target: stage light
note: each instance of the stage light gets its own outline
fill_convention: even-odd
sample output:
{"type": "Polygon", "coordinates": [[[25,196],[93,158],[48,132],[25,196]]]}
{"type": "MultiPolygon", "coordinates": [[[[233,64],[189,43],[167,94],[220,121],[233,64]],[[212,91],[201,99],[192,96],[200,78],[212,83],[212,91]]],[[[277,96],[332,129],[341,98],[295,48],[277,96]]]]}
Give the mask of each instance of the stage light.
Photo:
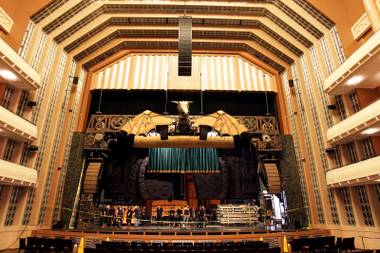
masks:
{"type": "Polygon", "coordinates": [[[379,131],[380,131],[380,128],[370,128],[368,129],[367,129],[363,131],[362,130],[362,134],[366,135],[370,135],[375,133],[379,131]]]}
{"type": "Polygon", "coordinates": [[[28,147],[29,151],[34,152],[38,151],[38,146],[34,145],[31,145],[28,147]]]}
{"type": "Polygon", "coordinates": [[[346,81],[346,85],[351,86],[357,85],[358,84],[364,80],[364,77],[362,76],[355,76],[346,81]]]}
{"type": "Polygon", "coordinates": [[[3,69],[4,70],[0,70],[0,75],[1,77],[10,81],[17,81],[18,79],[18,78],[15,73],[9,70],[3,69]]]}

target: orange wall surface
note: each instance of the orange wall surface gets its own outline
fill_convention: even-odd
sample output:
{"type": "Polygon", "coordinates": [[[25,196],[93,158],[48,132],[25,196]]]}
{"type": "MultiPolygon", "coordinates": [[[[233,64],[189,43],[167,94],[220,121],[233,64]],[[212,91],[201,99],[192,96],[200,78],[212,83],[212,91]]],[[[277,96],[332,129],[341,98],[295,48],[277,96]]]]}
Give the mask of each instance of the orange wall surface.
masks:
{"type": "Polygon", "coordinates": [[[351,28],[365,12],[364,6],[362,0],[309,0],[310,3],[331,19],[335,23],[338,30],[343,48],[346,55],[348,57],[357,49],[373,34],[372,30],[371,30],[361,38],[358,41],[354,40],[353,36],[351,32],[351,28]]]}
{"type": "Polygon", "coordinates": [[[20,47],[26,28],[31,16],[36,12],[43,6],[47,5],[52,0],[0,0],[0,5],[3,9],[10,17],[14,22],[11,30],[9,34],[5,34],[1,29],[0,32],[0,37],[5,40],[8,44],[10,46],[17,52],[20,47]]]}
{"type": "Polygon", "coordinates": [[[363,108],[374,102],[378,100],[380,95],[380,90],[366,89],[358,89],[356,90],[359,102],[361,108],[363,108]]]}

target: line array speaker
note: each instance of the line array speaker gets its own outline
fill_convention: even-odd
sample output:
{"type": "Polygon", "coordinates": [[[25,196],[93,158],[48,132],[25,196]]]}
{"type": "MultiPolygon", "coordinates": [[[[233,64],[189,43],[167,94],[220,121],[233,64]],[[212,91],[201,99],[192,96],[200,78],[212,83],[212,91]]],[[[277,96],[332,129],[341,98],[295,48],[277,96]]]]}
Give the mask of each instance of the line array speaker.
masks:
{"type": "Polygon", "coordinates": [[[178,75],[181,76],[191,76],[192,60],[192,18],[189,16],[181,16],[183,17],[179,17],[179,32],[178,36],[179,42],[178,68],[178,75]]]}

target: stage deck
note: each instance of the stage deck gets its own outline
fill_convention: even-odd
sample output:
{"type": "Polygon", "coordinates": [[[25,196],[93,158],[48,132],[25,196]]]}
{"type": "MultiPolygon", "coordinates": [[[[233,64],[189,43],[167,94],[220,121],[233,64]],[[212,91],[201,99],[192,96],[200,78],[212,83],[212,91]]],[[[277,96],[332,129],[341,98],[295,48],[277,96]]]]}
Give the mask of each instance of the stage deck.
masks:
{"type": "Polygon", "coordinates": [[[195,229],[191,228],[172,228],[164,227],[142,226],[140,227],[129,227],[125,229],[74,230],[37,230],[33,231],[32,235],[37,237],[60,238],[70,239],[83,237],[87,239],[98,240],[136,241],[153,242],[200,242],[211,241],[215,242],[228,241],[261,240],[279,241],[280,246],[284,236],[289,240],[296,238],[319,237],[332,235],[329,229],[287,230],[279,230],[275,231],[267,230],[256,230],[245,227],[211,227],[195,229]]]}

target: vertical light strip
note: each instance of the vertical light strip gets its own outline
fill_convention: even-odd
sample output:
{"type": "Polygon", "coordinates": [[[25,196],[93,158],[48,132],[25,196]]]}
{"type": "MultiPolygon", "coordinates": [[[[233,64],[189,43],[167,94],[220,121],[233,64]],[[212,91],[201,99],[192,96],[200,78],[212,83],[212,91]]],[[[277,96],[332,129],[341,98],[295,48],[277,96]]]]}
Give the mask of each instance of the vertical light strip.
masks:
{"type": "MultiPolygon", "coordinates": [[[[62,107],[57,104],[57,99],[60,88],[62,82],[63,76],[64,71],[67,60],[67,55],[68,54],[64,53],[59,64],[56,77],[54,83],[53,94],[49,103],[49,108],[45,125],[44,129],[49,136],[52,136],[55,131],[55,135],[52,150],[48,153],[51,155],[47,158],[51,160],[49,160],[49,164],[47,168],[47,176],[45,181],[45,185],[43,189],[43,194],[42,201],[40,207],[39,217],[38,224],[43,224],[45,219],[46,210],[51,189],[52,178],[55,170],[55,164],[59,145],[62,145],[60,144],[63,129],[64,119],[65,114],[66,110],[67,96],[65,96],[62,107]],[[61,111],[59,120],[57,128],[51,128],[52,120],[54,113],[57,109],[61,111]]],[[[72,82],[68,76],[67,80],[68,86],[71,88],[72,82]]],[[[62,90],[68,89],[65,84],[62,90]]],[[[46,151],[46,144],[43,149],[46,151]]]]}
{"type": "Polygon", "coordinates": [[[334,195],[334,190],[332,188],[328,188],[330,189],[327,189],[328,197],[329,202],[331,211],[332,219],[332,220],[335,225],[339,225],[340,223],[340,221],[338,211],[336,205],[336,201],[334,195]]]}
{"type": "Polygon", "coordinates": [[[154,59],[152,55],[148,55],[147,58],[148,58],[147,61],[148,68],[147,75],[147,86],[145,86],[149,89],[155,89],[153,79],[152,81],[153,73],[152,75],[153,71],[154,59]]]}
{"type": "Polygon", "coordinates": [[[320,43],[322,48],[323,55],[327,68],[329,74],[332,74],[335,68],[331,57],[330,51],[327,44],[325,36],[320,39],[320,43]]]}
{"type": "Polygon", "coordinates": [[[238,64],[239,76],[241,91],[243,91],[247,88],[245,88],[245,84],[243,72],[243,68],[242,59],[238,58],[238,64]]]}
{"type": "MultiPolygon", "coordinates": [[[[72,117],[71,117],[68,125],[69,127],[69,131],[64,152],[64,159],[61,171],[61,175],[59,180],[54,212],[53,221],[57,221],[59,209],[61,208],[64,189],[64,185],[67,172],[68,168],[68,163],[72,142],[72,137],[74,132],[75,126],[76,121],[78,116],[78,112],[82,95],[83,88],[85,76],[85,72],[83,68],[79,76],[79,81],[76,90],[75,96],[73,102],[71,106],[72,110],[72,117]]],[[[72,69],[76,69],[76,62],[73,62],[72,69]]]]}
{"type": "Polygon", "coordinates": [[[126,75],[127,77],[127,72],[125,70],[126,59],[120,61],[118,65],[118,76],[116,85],[117,89],[126,89],[127,87],[125,79],[126,75]]]}
{"type": "Polygon", "coordinates": [[[139,79],[141,75],[140,71],[141,61],[141,56],[138,55],[134,57],[135,59],[135,66],[134,77],[133,84],[134,82],[133,89],[138,89],[139,87],[139,80],[141,79],[139,79]]]}
{"type": "Polygon", "coordinates": [[[327,94],[324,91],[324,78],[322,75],[322,73],[314,46],[310,48],[310,52],[312,60],[313,70],[316,75],[318,91],[319,91],[319,95],[321,99],[323,107],[324,115],[325,118],[327,123],[327,126],[330,127],[333,125],[331,110],[328,110],[327,94]]]}
{"type": "Polygon", "coordinates": [[[204,90],[212,90],[212,81],[211,83],[213,73],[211,71],[211,66],[210,61],[211,57],[206,57],[205,66],[205,79],[206,81],[204,85],[204,90]]]}
{"type": "Polygon", "coordinates": [[[290,126],[291,128],[291,134],[293,139],[295,152],[297,163],[298,173],[298,177],[300,181],[301,191],[304,203],[303,204],[307,212],[308,217],[309,221],[311,216],[310,211],[308,203],[309,202],[308,195],[306,189],[305,179],[304,166],[302,160],[301,148],[300,144],[298,130],[297,132],[296,112],[293,106],[292,97],[292,93],[289,86],[289,80],[288,76],[285,71],[282,76],[283,85],[287,102],[286,104],[287,108],[287,112],[289,113],[288,117],[290,118],[291,122],[290,126]]]}
{"type": "Polygon", "coordinates": [[[217,80],[217,84],[218,90],[223,90],[223,81],[222,64],[222,59],[219,57],[214,57],[214,63],[216,64],[217,68],[217,74],[216,76],[217,80]]]}
{"type": "MultiPolygon", "coordinates": [[[[311,171],[312,177],[312,183],[315,196],[317,211],[318,219],[320,224],[324,224],[325,222],[324,214],[323,209],[322,202],[320,194],[317,171],[313,153],[312,146],[311,138],[309,130],[310,129],[307,123],[306,113],[303,105],[303,101],[301,95],[301,91],[300,86],[297,82],[297,84],[293,86],[295,87],[296,91],[297,104],[299,105],[299,113],[300,111],[302,125],[307,152],[308,160],[311,171]]],[[[292,75],[295,80],[299,80],[295,65],[293,63],[291,66],[292,75]]]]}
{"type": "Polygon", "coordinates": [[[244,69],[245,75],[246,85],[246,89],[249,91],[253,90],[252,89],[252,82],[251,84],[252,80],[251,80],[252,78],[250,72],[250,67],[244,60],[244,69]]]}
{"type": "Polygon", "coordinates": [[[229,74],[227,66],[227,57],[223,56],[222,57],[222,62],[223,66],[222,70],[223,74],[223,90],[229,90],[231,89],[230,86],[228,75],[229,74]]]}
{"type": "Polygon", "coordinates": [[[271,82],[271,78],[263,78],[260,73],[264,73],[264,71],[252,64],[236,56],[193,56],[193,74],[191,78],[192,82],[179,78],[173,74],[174,67],[173,65],[177,58],[173,55],[142,55],[134,54],[126,57],[118,62],[95,73],[93,78],[92,89],[163,89],[170,83],[170,89],[177,89],[185,85],[191,84],[191,87],[183,87],[187,89],[222,90],[262,91],[277,91],[276,85],[271,82]],[[170,68],[169,81],[167,74],[170,68]],[[133,74],[130,70],[133,69],[133,74]]]}
{"type": "Polygon", "coordinates": [[[42,51],[46,44],[46,41],[47,37],[46,33],[42,32],[40,35],[39,40],[37,44],[37,48],[35,50],[32,60],[31,64],[32,68],[37,69],[37,68],[40,63],[40,62],[42,55],[42,51]]]}
{"type": "Polygon", "coordinates": [[[22,187],[18,186],[13,186],[12,189],[11,197],[10,198],[7,212],[4,225],[7,226],[11,226],[13,223],[17,208],[17,205],[19,201],[20,196],[22,192],[22,187]]]}
{"type": "Polygon", "coordinates": [[[130,80],[131,75],[132,77],[131,70],[131,57],[128,57],[126,60],[125,75],[124,88],[126,89],[130,89],[131,85],[129,82],[130,80]]]}
{"type": "Polygon", "coordinates": [[[141,71],[139,78],[140,76],[140,89],[146,89],[146,83],[147,77],[146,79],[147,71],[146,72],[147,64],[147,56],[145,55],[142,56],[142,60],[140,62],[140,73],[141,71]]]}
{"type": "Polygon", "coordinates": [[[95,79],[96,79],[95,82],[94,87],[93,85],[93,89],[100,89],[102,88],[102,84],[104,81],[104,73],[105,72],[102,71],[98,72],[95,79]]]}
{"type": "Polygon", "coordinates": [[[51,74],[52,64],[54,62],[54,58],[56,54],[57,45],[56,43],[52,43],[48,51],[48,57],[46,63],[46,64],[43,68],[43,72],[41,80],[41,85],[37,92],[38,92],[37,101],[36,99],[37,104],[34,109],[31,120],[34,124],[36,124],[39,114],[41,107],[42,100],[43,100],[45,96],[46,86],[47,88],[49,78],[51,74]]]}
{"type": "Polygon", "coordinates": [[[116,84],[117,78],[118,72],[117,74],[118,68],[118,66],[120,63],[116,64],[114,64],[111,69],[110,74],[110,80],[107,87],[109,89],[115,89],[117,88],[116,84]]]}
{"type": "Polygon", "coordinates": [[[29,21],[21,43],[21,45],[18,53],[21,58],[25,59],[27,53],[30,48],[29,49],[30,45],[31,38],[35,30],[35,24],[31,21],[29,21]]]}
{"type": "Polygon", "coordinates": [[[108,69],[105,69],[104,77],[105,83],[103,85],[103,89],[108,89],[110,81],[111,72],[111,68],[106,68],[108,69]]]}
{"type": "Polygon", "coordinates": [[[229,68],[230,85],[231,90],[237,90],[238,87],[237,86],[235,78],[235,73],[236,75],[235,70],[234,61],[234,57],[229,57],[228,60],[229,65],[228,70],[229,68]]]}
{"type": "Polygon", "coordinates": [[[211,77],[210,81],[211,85],[210,84],[210,89],[215,90],[217,89],[215,78],[216,73],[214,63],[214,57],[212,57],[214,56],[210,57],[210,65],[209,63],[210,68],[210,72],[209,72],[211,77]]]}
{"type": "Polygon", "coordinates": [[[342,64],[346,59],[343,49],[340,39],[339,34],[335,26],[334,26],[331,31],[332,36],[334,43],[335,48],[337,52],[340,64],[342,64]]]}
{"type": "Polygon", "coordinates": [[[160,61],[161,58],[163,58],[156,55],[154,56],[153,57],[153,70],[152,75],[153,89],[162,89],[162,87],[161,83],[158,78],[159,70],[161,64],[160,61]]]}
{"type": "Polygon", "coordinates": [[[265,91],[263,90],[265,90],[264,81],[265,83],[264,76],[264,72],[262,70],[258,70],[257,72],[258,74],[258,78],[259,88],[258,86],[259,90],[265,91]]]}
{"type": "MultiPolygon", "coordinates": [[[[68,168],[68,161],[72,143],[72,138],[75,128],[75,124],[77,120],[78,115],[78,111],[80,108],[80,102],[83,95],[83,89],[84,81],[86,76],[86,72],[82,69],[79,76],[79,81],[76,90],[75,96],[71,107],[73,111],[72,112],[72,117],[71,117],[68,125],[69,127],[69,133],[66,142],[64,153],[64,159],[61,171],[61,175],[59,180],[54,212],[53,219],[56,222],[58,218],[58,213],[61,207],[63,195],[64,187],[65,180],[68,168]]],[[[76,66],[76,62],[73,62],[72,68],[75,72],[76,66]]]]}

